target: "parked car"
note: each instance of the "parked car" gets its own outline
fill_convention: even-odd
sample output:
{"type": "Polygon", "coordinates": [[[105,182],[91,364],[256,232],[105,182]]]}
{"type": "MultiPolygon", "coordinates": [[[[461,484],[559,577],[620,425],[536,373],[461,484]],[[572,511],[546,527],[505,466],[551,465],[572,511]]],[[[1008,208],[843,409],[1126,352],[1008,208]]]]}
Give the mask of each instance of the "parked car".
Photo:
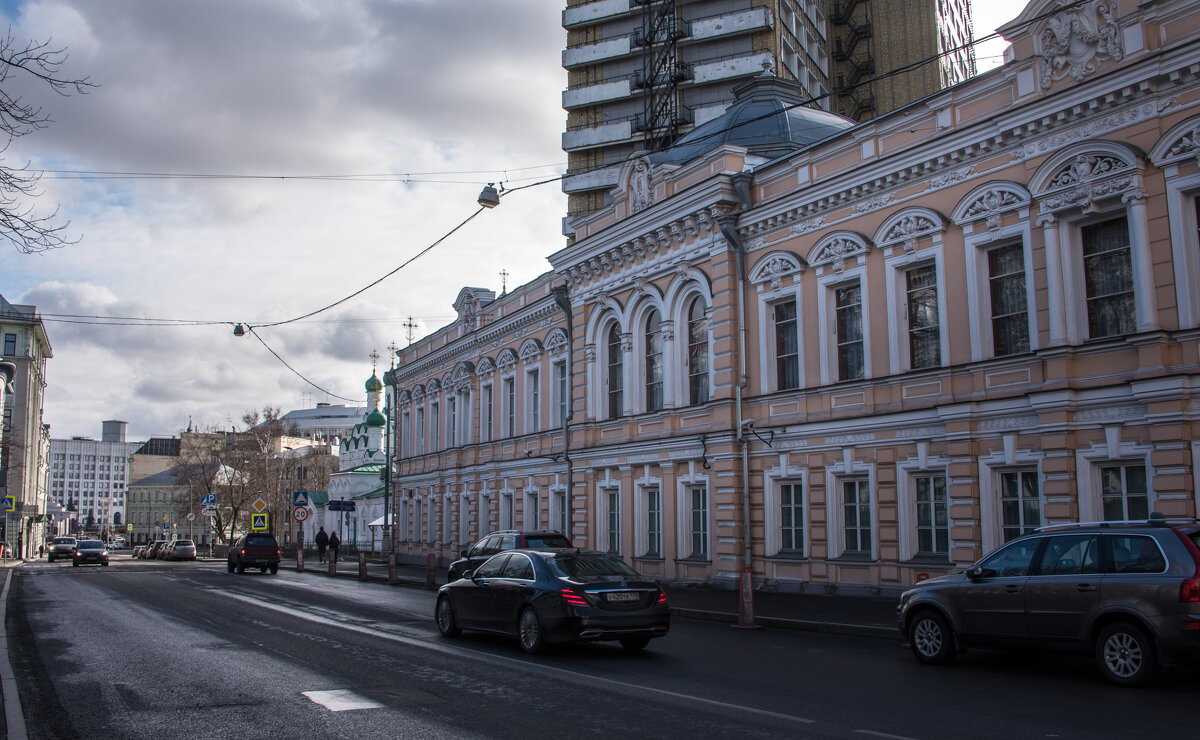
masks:
{"type": "Polygon", "coordinates": [[[149,545],[143,556],[146,559],[158,559],[160,553],[164,546],[170,543],[166,540],[156,540],[149,545]]]}
{"type": "Polygon", "coordinates": [[[196,549],[193,540],[180,539],[173,542],[166,552],[165,559],[170,560],[196,560],[196,549]]]}
{"type": "Polygon", "coordinates": [[[145,545],[135,545],[131,551],[131,557],[135,559],[139,558],[145,549],[145,545]]]}
{"type": "Polygon", "coordinates": [[[666,594],[655,581],[645,578],[615,555],[571,549],[554,551],[521,549],[494,555],[477,570],[465,572],[462,578],[440,587],[435,608],[435,619],[442,636],[453,637],[465,629],[493,632],[517,637],[522,650],[530,654],[539,653],[546,645],[559,642],[617,640],[627,650],[642,650],[652,638],[667,635],[671,623],[666,594]]]}
{"type": "Polygon", "coordinates": [[[487,535],[469,549],[461,551],[459,560],[454,561],[449,567],[446,582],[452,582],[462,577],[465,572],[478,569],[488,559],[498,553],[520,548],[531,549],[559,549],[572,547],[570,540],[560,532],[552,530],[524,531],[511,530],[503,530],[487,535]]]}
{"type": "Polygon", "coordinates": [[[273,574],[278,572],[280,560],[280,548],[274,535],[265,533],[253,533],[241,536],[229,550],[227,558],[227,564],[228,572],[244,573],[247,568],[258,567],[265,574],[268,570],[273,574]]]}
{"type": "Polygon", "coordinates": [[[1129,686],[1147,683],[1162,660],[1200,660],[1200,520],[1167,520],[1156,514],[1146,521],[1049,526],[1008,543],[962,572],[927,580],[902,594],[898,610],[899,628],[908,638],[915,656],[924,663],[939,664],[952,660],[957,652],[971,646],[1022,647],[1093,653],[1104,676],[1113,683],[1129,686]]]}
{"type": "Polygon", "coordinates": [[[105,566],[109,566],[109,554],[104,542],[99,540],[79,540],[72,558],[74,567],[83,564],[93,563],[105,566]]]}
{"type": "Polygon", "coordinates": [[[123,541],[119,540],[110,540],[107,546],[110,551],[123,550],[125,546],[123,541]]]}
{"type": "Polygon", "coordinates": [[[61,536],[53,538],[48,553],[48,561],[53,562],[57,559],[68,558],[72,558],[75,552],[78,542],[75,537],[67,536],[61,536]]]}

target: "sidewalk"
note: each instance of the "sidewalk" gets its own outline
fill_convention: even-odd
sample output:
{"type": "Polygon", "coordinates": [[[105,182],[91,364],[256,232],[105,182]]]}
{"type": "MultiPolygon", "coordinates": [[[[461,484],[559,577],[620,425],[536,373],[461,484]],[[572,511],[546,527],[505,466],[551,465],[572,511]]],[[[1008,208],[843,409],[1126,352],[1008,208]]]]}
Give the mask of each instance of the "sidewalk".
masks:
{"type": "MultiPolygon", "coordinates": [[[[902,639],[896,624],[896,599],[886,597],[789,593],[755,591],[753,607],[756,626],[895,639],[902,639]]],[[[733,624],[738,622],[739,595],[736,591],[703,586],[667,584],[666,591],[673,616],[733,624]]],[[[397,568],[397,584],[426,588],[426,567],[400,564],[397,568]]],[[[388,582],[387,562],[368,560],[366,564],[367,580],[388,582]]],[[[358,560],[342,558],[336,565],[336,577],[359,578],[358,560]]],[[[305,558],[305,572],[315,576],[328,577],[328,565],[305,558]]],[[[444,584],[445,568],[434,568],[434,587],[444,584]]],[[[284,560],[280,568],[296,570],[296,560],[284,560]]]]}

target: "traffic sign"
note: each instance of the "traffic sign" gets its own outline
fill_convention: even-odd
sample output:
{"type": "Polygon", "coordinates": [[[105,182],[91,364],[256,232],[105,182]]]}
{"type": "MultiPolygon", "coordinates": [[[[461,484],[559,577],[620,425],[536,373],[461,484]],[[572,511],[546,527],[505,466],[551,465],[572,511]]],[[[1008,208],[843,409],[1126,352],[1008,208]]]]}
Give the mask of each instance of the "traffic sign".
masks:
{"type": "Polygon", "coordinates": [[[201,513],[203,516],[210,517],[214,517],[216,514],[216,508],[211,506],[207,506],[201,509],[201,513]]]}
{"type": "Polygon", "coordinates": [[[305,521],[309,515],[309,510],[303,507],[299,507],[294,509],[293,516],[296,521],[301,522],[305,521]]]}
{"type": "Polygon", "coordinates": [[[132,532],[133,530],[133,524],[131,523],[127,523],[126,527],[128,532],[132,532]]]}
{"type": "Polygon", "coordinates": [[[356,501],[338,500],[329,500],[327,507],[329,511],[356,511],[356,501]]]}
{"type": "Polygon", "coordinates": [[[251,505],[254,511],[258,513],[263,513],[266,508],[267,508],[267,504],[263,498],[259,497],[251,505]]]}
{"type": "Polygon", "coordinates": [[[268,514],[251,514],[251,528],[256,531],[263,530],[267,529],[268,514]]]}
{"type": "Polygon", "coordinates": [[[192,521],[195,519],[195,515],[193,512],[189,512],[186,517],[187,521],[192,521]]]}
{"type": "Polygon", "coordinates": [[[216,493],[209,493],[200,498],[200,502],[201,506],[212,506],[216,504],[216,493]]]}
{"type": "Polygon", "coordinates": [[[308,492],[304,491],[295,491],[292,495],[292,502],[294,507],[308,507],[308,492]]]}
{"type": "Polygon", "coordinates": [[[11,512],[15,511],[15,496],[9,496],[3,497],[3,510],[7,512],[11,512]]]}

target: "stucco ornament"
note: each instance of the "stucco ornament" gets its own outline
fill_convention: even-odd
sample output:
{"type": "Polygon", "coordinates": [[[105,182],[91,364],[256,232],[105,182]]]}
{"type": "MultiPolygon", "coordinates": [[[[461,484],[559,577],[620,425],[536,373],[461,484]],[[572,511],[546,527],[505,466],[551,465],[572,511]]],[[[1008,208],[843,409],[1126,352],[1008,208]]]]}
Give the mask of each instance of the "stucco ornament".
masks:
{"type": "Polygon", "coordinates": [[[918,236],[937,230],[937,225],[927,218],[920,216],[911,215],[904,218],[894,226],[887,235],[885,241],[889,243],[896,242],[902,244],[905,252],[912,253],[915,249],[918,236]]]}
{"type": "Polygon", "coordinates": [[[1040,48],[1038,64],[1042,88],[1048,88],[1055,81],[1070,77],[1078,82],[1094,72],[1098,61],[1119,61],[1125,58],[1120,29],[1113,17],[1114,3],[1104,0],[1079,5],[1068,0],[1059,0],[1053,7],[1062,9],[1047,21],[1038,38],[1040,48]]]}
{"type": "Polygon", "coordinates": [[[1200,122],[1197,122],[1186,131],[1167,149],[1167,161],[1172,161],[1193,156],[1200,164],[1200,122]]]}
{"type": "Polygon", "coordinates": [[[971,219],[984,218],[990,231],[996,229],[1000,226],[1002,214],[1028,202],[1015,193],[1001,189],[989,189],[983,193],[966,208],[965,215],[971,219]]]}
{"type": "Polygon", "coordinates": [[[648,159],[643,157],[637,160],[634,164],[631,172],[628,186],[630,195],[630,207],[631,213],[638,213],[653,204],[653,191],[651,186],[650,167],[648,159]]]}
{"type": "Polygon", "coordinates": [[[811,265],[830,265],[835,272],[840,273],[844,270],[846,261],[852,258],[866,253],[867,249],[865,244],[845,236],[837,236],[830,240],[819,249],[810,261],[811,265]]]}

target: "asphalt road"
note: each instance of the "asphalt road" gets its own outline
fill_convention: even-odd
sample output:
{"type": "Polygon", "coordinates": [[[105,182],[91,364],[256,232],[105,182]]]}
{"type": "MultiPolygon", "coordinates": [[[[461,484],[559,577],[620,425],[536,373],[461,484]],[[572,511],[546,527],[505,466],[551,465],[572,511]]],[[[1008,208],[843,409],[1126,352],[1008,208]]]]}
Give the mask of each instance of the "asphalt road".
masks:
{"type": "Polygon", "coordinates": [[[671,633],[637,655],[608,644],[562,647],[545,656],[525,657],[511,641],[489,636],[439,637],[432,620],[434,592],[283,570],[277,575],[229,575],[221,564],[142,562],[121,555],[107,568],[38,563],[16,569],[8,609],[7,636],[31,738],[484,737],[580,737],[799,738],[1183,737],[1195,735],[1194,707],[1200,670],[1173,670],[1147,690],[1119,689],[1102,682],[1088,658],[973,651],[946,668],[918,665],[900,641],[772,630],[740,630],[717,624],[676,620],[671,633]]]}

